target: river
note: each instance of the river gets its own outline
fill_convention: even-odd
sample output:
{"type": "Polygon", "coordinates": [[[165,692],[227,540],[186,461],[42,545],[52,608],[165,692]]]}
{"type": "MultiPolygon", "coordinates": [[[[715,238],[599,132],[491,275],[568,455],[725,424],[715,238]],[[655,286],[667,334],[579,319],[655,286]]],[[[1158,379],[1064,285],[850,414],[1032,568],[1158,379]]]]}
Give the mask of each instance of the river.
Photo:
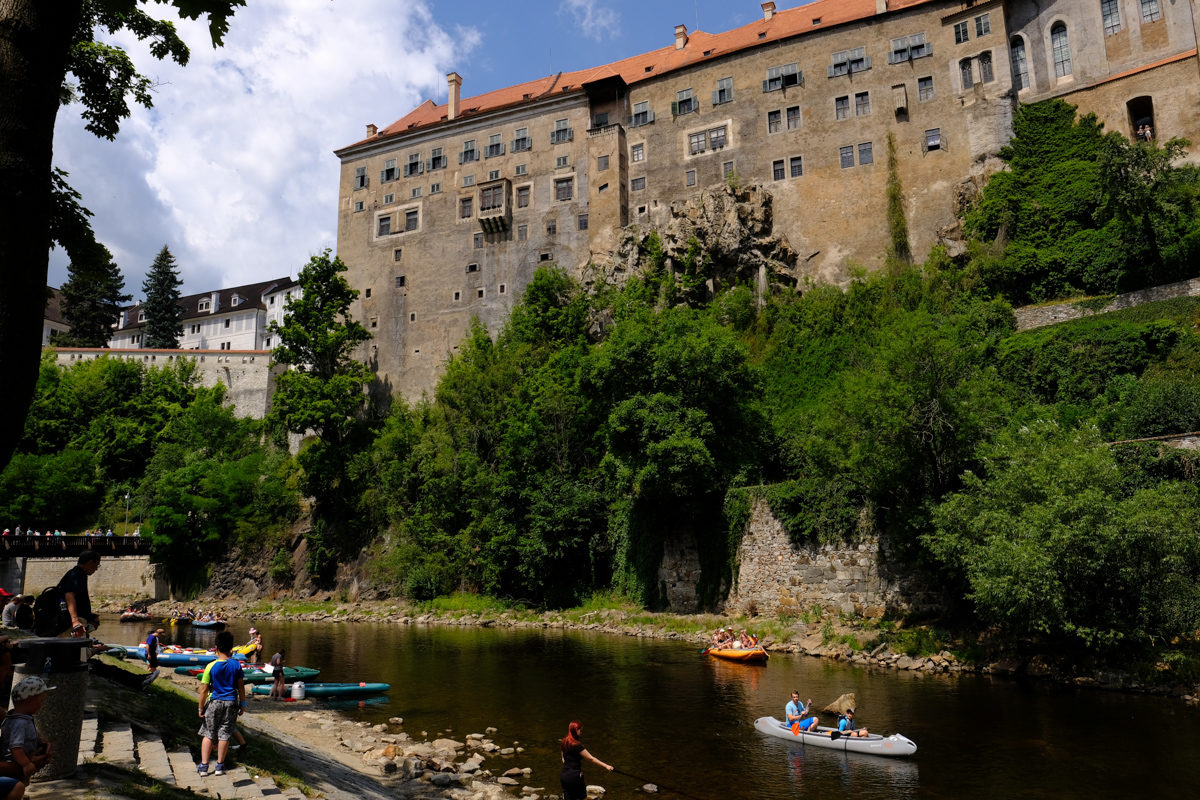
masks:
{"type": "MultiPolygon", "coordinates": [[[[938,676],[859,668],[804,656],[773,655],[765,668],[717,662],[685,643],[576,631],[284,622],[257,622],[269,654],[283,643],[290,664],[321,668],[323,681],[384,681],[393,686],[384,703],[343,706],[342,713],[370,723],[401,715],[410,734],[447,735],[459,739],[494,725],[498,745],[520,744],[526,751],[510,758],[493,757],[486,766],[498,773],[511,766],[532,767],[531,784],[559,794],[557,743],[572,718],[583,722],[585,744],[594,755],[660,787],[663,798],[854,798],[860,800],[903,798],[1192,798],[1200,796],[1200,711],[1179,701],[980,676],[938,676]],[[856,693],[858,725],[883,733],[900,732],[919,744],[912,759],[889,759],[803,747],[756,733],[752,721],[767,714],[779,717],[793,687],[822,707],[844,692],[856,693]]],[[[641,781],[585,766],[586,780],[606,786],[609,799],[640,796],[641,781]]],[[[130,644],[143,637],[147,626],[106,620],[101,632],[107,641],[130,644]]],[[[168,629],[166,641],[210,647],[215,633],[183,627],[168,629]]],[[[230,627],[239,643],[246,640],[248,623],[236,619],[230,627]]]]}

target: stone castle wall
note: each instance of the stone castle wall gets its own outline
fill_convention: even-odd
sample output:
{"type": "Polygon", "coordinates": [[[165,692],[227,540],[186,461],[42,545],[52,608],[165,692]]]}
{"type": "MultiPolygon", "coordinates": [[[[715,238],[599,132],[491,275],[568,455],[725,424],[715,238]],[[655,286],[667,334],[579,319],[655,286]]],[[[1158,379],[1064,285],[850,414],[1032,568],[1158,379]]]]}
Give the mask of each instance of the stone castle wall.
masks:
{"type": "Polygon", "coordinates": [[[1142,304],[1161,301],[1181,297],[1200,296],[1200,277],[1189,280],[1145,289],[1116,296],[1110,303],[1100,309],[1091,309],[1072,301],[1052,304],[1025,307],[1015,310],[1018,331],[1022,331],[1137,306],[1142,304]]]}
{"type": "Polygon", "coordinates": [[[269,410],[276,377],[284,367],[272,367],[270,350],[222,351],[131,349],[112,350],[105,348],[56,348],[58,366],[65,368],[79,362],[104,357],[138,361],[150,367],[164,367],[173,365],[178,359],[188,359],[196,365],[201,384],[208,388],[220,383],[227,388],[226,402],[233,407],[239,416],[262,419],[269,410]]]}

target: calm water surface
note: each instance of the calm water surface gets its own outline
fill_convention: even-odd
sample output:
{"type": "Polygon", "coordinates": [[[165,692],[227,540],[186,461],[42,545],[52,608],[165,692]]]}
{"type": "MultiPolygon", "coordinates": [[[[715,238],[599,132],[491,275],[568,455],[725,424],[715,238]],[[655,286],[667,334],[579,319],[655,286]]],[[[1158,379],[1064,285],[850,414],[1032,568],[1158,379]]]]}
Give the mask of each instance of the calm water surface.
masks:
{"type": "MultiPolygon", "coordinates": [[[[592,753],[623,770],[660,785],[664,799],[683,796],[669,787],[701,800],[724,798],[1087,798],[1200,798],[1200,712],[1175,701],[970,676],[942,677],[849,667],[802,656],[773,655],[765,668],[721,663],[682,643],[580,632],[375,625],[257,622],[269,654],[282,642],[291,664],[321,668],[323,681],[383,681],[393,685],[385,703],[343,706],[342,714],[374,723],[401,715],[410,734],[447,732],[457,738],[495,726],[497,744],[519,743],[527,751],[510,759],[492,758],[489,768],[532,767],[532,784],[559,793],[557,744],[571,718],[583,721],[585,742],[592,753]],[[881,733],[901,732],[919,745],[915,758],[901,760],[807,748],[756,733],[752,720],[765,714],[779,717],[793,687],[822,707],[844,692],[856,692],[859,724],[881,733]]],[[[644,782],[584,766],[588,782],[605,785],[609,798],[647,797],[636,790],[644,782]]],[[[105,620],[104,639],[127,644],[144,637],[146,627],[105,620]]],[[[186,627],[168,630],[166,641],[210,647],[215,634],[186,627]]],[[[245,641],[249,623],[235,619],[230,627],[239,643],[245,641]]],[[[259,713],[276,713],[261,703],[259,713]]]]}

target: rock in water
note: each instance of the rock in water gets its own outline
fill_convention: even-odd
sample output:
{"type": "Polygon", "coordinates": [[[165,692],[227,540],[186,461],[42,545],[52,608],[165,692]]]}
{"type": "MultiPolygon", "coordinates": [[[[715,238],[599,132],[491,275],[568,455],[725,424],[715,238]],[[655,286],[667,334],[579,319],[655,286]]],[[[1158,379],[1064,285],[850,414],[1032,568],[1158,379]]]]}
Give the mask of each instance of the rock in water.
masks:
{"type": "Polygon", "coordinates": [[[836,714],[842,714],[848,709],[856,709],[854,693],[845,693],[824,708],[824,712],[836,714]]]}

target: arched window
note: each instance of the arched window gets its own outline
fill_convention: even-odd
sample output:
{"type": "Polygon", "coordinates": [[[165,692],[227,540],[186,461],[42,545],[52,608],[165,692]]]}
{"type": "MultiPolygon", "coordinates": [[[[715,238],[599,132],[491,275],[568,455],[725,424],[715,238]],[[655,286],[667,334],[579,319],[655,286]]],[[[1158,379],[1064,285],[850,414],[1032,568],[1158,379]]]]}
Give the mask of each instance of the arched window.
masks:
{"type": "Polygon", "coordinates": [[[970,58],[964,58],[959,63],[959,67],[961,76],[962,88],[964,91],[972,88],[974,84],[973,72],[970,58]]]}
{"type": "Polygon", "coordinates": [[[1112,35],[1118,33],[1122,27],[1118,0],[1101,0],[1101,12],[1105,35],[1112,35]]]}
{"type": "Polygon", "coordinates": [[[1067,29],[1064,23],[1060,22],[1054,25],[1051,30],[1051,38],[1056,77],[1060,78],[1072,75],[1070,49],[1067,29]]]}
{"type": "Polygon", "coordinates": [[[1018,36],[1013,38],[1010,43],[1010,60],[1012,68],[1013,87],[1019,91],[1030,86],[1025,44],[1024,39],[1018,36]]]}
{"type": "Polygon", "coordinates": [[[994,81],[994,73],[991,51],[986,51],[979,56],[981,79],[982,83],[989,83],[994,81]]]}

